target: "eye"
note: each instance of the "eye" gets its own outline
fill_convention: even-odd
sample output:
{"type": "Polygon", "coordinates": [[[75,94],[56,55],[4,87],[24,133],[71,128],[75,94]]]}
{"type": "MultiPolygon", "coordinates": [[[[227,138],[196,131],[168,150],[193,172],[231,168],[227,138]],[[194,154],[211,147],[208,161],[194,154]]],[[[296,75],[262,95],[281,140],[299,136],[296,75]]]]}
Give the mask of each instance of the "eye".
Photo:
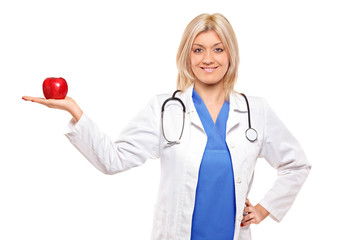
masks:
{"type": "Polygon", "coordinates": [[[194,48],[194,53],[201,53],[203,50],[200,48],[196,48],[195,50],[194,48]]]}
{"type": "Polygon", "coordinates": [[[221,48],[217,48],[213,51],[221,53],[222,52],[225,50],[221,48]]]}

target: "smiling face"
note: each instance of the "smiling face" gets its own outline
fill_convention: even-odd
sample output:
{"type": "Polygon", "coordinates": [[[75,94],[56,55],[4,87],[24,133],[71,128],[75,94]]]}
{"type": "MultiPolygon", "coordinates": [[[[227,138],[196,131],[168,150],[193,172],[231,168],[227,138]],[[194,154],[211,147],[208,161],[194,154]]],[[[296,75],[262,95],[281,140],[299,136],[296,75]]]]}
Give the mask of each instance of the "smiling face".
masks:
{"type": "Polygon", "coordinates": [[[190,56],[191,68],[196,78],[195,82],[199,82],[202,84],[208,84],[210,85],[217,84],[223,81],[224,76],[228,70],[229,64],[229,57],[227,53],[221,40],[216,32],[212,30],[212,31],[203,32],[198,35],[194,40],[190,56]]]}

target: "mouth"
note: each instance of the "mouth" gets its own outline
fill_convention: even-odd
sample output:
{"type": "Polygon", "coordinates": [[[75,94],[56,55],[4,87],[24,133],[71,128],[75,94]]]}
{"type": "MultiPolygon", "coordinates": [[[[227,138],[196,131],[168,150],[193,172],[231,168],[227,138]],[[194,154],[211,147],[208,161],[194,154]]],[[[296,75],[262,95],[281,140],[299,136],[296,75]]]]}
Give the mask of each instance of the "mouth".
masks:
{"type": "Polygon", "coordinates": [[[215,71],[218,67],[200,67],[201,69],[207,73],[211,73],[215,71]]]}

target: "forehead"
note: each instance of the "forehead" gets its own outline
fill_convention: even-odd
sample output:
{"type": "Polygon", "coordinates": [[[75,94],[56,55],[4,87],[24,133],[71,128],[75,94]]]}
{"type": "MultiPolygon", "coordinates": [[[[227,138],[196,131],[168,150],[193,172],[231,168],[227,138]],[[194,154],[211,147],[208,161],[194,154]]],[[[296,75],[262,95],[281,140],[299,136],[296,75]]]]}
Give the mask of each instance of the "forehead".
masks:
{"type": "Polygon", "coordinates": [[[211,45],[219,43],[223,43],[222,42],[218,34],[213,30],[209,31],[208,31],[200,33],[195,37],[193,44],[207,45],[211,45]]]}

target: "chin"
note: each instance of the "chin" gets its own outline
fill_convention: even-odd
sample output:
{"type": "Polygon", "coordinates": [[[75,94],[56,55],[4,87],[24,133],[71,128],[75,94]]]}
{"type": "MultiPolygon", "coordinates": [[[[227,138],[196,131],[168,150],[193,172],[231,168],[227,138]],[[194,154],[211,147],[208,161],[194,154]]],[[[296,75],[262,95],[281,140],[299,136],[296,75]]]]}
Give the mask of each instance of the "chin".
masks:
{"type": "Polygon", "coordinates": [[[216,79],[202,78],[198,78],[197,81],[203,83],[201,84],[211,85],[215,85],[220,83],[223,82],[223,79],[216,79]]]}

